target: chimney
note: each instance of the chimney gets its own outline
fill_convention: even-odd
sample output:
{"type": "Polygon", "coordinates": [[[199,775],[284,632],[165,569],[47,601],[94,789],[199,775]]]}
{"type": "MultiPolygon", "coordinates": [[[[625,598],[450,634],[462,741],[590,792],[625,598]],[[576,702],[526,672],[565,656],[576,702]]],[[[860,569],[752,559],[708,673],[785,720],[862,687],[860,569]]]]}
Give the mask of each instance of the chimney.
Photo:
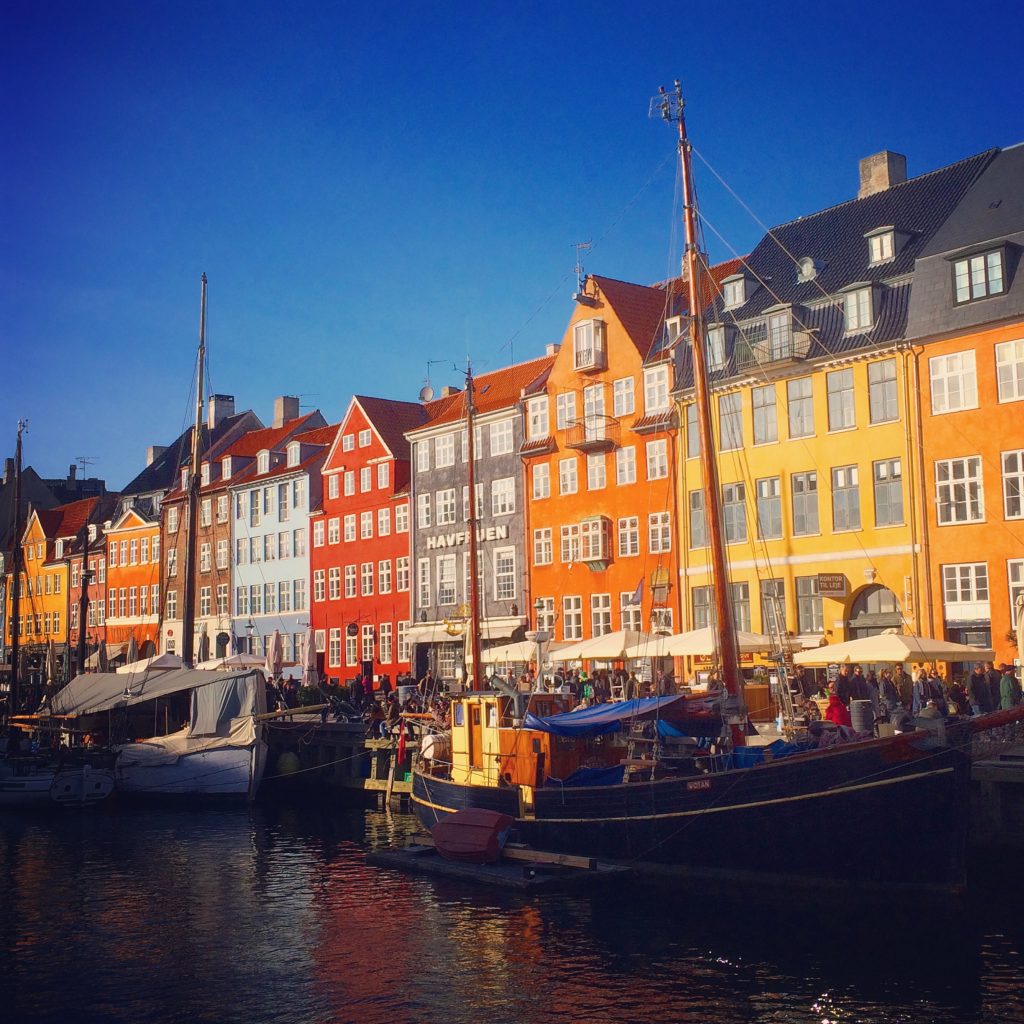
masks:
{"type": "Polygon", "coordinates": [[[299,399],[295,396],[278,396],[274,402],[274,412],[273,427],[278,428],[284,425],[285,422],[299,417],[299,399]]]}
{"type": "Polygon", "coordinates": [[[4,465],[3,482],[5,485],[13,481],[15,473],[15,462],[14,458],[9,457],[4,459],[4,465]]]}
{"type": "Polygon", "coordinates": [[[167,450],[167,446],[153,445],[147,447],[146,463],[147,467],[151,465],[167,450]]]}
{"type": "Polygon", "coordinates": [[[77,472],[77,465],[73,463],[69,465],[68,478],[68,482],[73,482],[76,480],[77,472]]]}
{"type": "Polygon", "coordinates": [[[460,393],[461,389],[455,386],[447,385],[442,387],[441,392],[441,397],[450,397],[460,393]]]}
{"type": "Polygon", "coordinates": [[[560,348],[560,343],[548,343],[546,346],[546,356],[556,356],[560,348]]]}
{"type": "Polygon", "coordinates": [[[858,195],[859,199],[884,191],[892,186],[907,181],[906,156],[888,150],[884,150],[876,154],[862,159],[859,164],[860,184],[858,195]]]}
{"type": "Polygon", "coordinates": [[[234,415],[234,396],[215,394],[209,396],[208,405],[207,427],[211,430],[216,429],[225,419],[234,415]]]}

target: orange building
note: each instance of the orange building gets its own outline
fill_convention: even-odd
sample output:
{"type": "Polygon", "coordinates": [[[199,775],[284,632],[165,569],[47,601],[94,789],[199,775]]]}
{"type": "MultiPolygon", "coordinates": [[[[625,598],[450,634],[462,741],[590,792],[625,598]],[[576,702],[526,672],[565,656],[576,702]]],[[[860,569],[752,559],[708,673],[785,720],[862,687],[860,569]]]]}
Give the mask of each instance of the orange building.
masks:
{"type": "Polygon", "coordinates": [[[161,551],[159,514],[151,518],[139,507],[127,507],[105,532],[106,552],[106,578],[105,597],[106,638],[109,658],[125,654],[134,636],[140,658],[154,654],[159,637],[161,551]]]}
{"type": "Polygon", "coordinates": [[[920,507],[926,511],[922,537],[929,572],[925,596],[925,623],[933,635],[994,648],[997,663],[1024,659],[1012,633],[1017,602],[1024,595],[1024,275],[1019,255],[1024,239],[1024,209],[1019,202],[1024,173],[1024,146],[998,152],[916,263],[908,329],[919,383],[919,467],[920,507]]]}

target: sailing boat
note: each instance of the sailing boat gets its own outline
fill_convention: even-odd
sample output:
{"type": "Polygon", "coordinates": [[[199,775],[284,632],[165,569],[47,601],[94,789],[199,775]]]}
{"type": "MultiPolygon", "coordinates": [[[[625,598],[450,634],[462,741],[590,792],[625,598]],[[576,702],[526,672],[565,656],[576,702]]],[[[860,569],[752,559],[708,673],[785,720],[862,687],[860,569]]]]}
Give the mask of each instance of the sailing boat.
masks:
{"type": "Polygon", "coordinates": [[[144,735],[149,722],[153,733],[170,722],[169,708],[173,708],[176,721],[186,718],[184,726],[175,732],[114,744],[116,786],[121,793],[151,796],[223,796],[253,798],[262,780],[268,749],[260,716],[266,712],[265,681],[262,671],[247,667],[235,672],[208,671],[194,667],[196,538],[198,522],[204,374],[207,279],[202,275],[196,419],[193,430],[188,483],[187,542],[184,579],[183,649],[181,661],[165,654],[142,665],[127,665],[118,672],[79,676],[55,696],[52,706],[54,713],[77,716],[87,721],[103,713],[118,712],[123,730],[134,736],[144,735]],[[166,669],[158,667],[161,658],[170,663],[166,669]]]}
{"type": "MultiPolygon", "coordinates": [[[[692,739],[712,731],[705,716],[694,724],[690,702],[683,696],[659,696],[571,711],[562,695],[531,694],[531,713],[523,715],[522,696],[474,690],[453,700],[450,736],[422,745],[426,754],[413,771],[412,809],[427,829],[463,808],[481,808],[511,816],[519,838],[539,849],[624,862],[650,874],[733,879],[772,876],[799,884],[953,890],[964,885],[968,811],[969,760],[964,748],[921,731],[821,747],[781,744],[772,750],[745,747],[746,709],[728,586],[706,367],[692,172],[679,84],[656,99],[663,117],[677,126],[683,185],[690,329],[716,612],[717,646],[728,697],[719,705],[716,735],[708,748],[692,739]]],[[[478,645],[478,608],[473,601],[471,626],[474,645],[478,645]]]]}

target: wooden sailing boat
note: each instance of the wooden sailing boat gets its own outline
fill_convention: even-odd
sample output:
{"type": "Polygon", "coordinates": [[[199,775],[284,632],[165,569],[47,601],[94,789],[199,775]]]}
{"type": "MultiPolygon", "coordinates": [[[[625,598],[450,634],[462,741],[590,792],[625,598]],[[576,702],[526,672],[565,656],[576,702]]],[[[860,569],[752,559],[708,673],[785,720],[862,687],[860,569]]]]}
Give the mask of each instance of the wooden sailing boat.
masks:
{"type": "MultiPolygon", "coordinates": [[[[453,702],[450,744],[428,744],[431,751],[445,751],[445,760],[422,760],[414,771],[412,803],[419,820],[428,828],[462,808],[484,808],[512,816],[518,838],[541,849],[625,862],[652,873],[734,877],[772,875],[801,883],[949,889],[963,886],[968,817],[969,760],[963,749],[918,732],[818,748],[782,745],[766,756],[764,748],[744,749],[745,707],[728,587],[706,369],[693,182],[679,85],[655,98],[660,115],[677,126],[683,185],[692,351],[720,657],[727,690],[711,746],[664,738],[653,719],[674,721],[676,733],[694,732],[686,697],[656,697],[569,712],[561,695],[535,694],[525,719],[516,696],[477,690],[453,702]]],[[[471,628],[478,648],[477,605],[473,600],[471,628]]],[[[703,720],[698,736],[713,729],[703,720]]]]}

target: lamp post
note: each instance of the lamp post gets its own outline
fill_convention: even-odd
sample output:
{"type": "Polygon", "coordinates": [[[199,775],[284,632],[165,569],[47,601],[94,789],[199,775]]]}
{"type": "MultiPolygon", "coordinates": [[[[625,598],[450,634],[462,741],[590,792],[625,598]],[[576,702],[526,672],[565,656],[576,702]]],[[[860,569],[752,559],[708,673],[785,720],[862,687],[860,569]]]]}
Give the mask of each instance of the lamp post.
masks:
{"type": "Polygon", "coordinates": [[[526,632],[526,639],[536,643],[536,659],[537,669],[536,688],[539,690],[543,688],[543,644],[550,639],[550,634],[546,631],[540,629],[540,616],[544,609],[544,601],[538,597],[534,604],[536,630],[526,632]]]}

